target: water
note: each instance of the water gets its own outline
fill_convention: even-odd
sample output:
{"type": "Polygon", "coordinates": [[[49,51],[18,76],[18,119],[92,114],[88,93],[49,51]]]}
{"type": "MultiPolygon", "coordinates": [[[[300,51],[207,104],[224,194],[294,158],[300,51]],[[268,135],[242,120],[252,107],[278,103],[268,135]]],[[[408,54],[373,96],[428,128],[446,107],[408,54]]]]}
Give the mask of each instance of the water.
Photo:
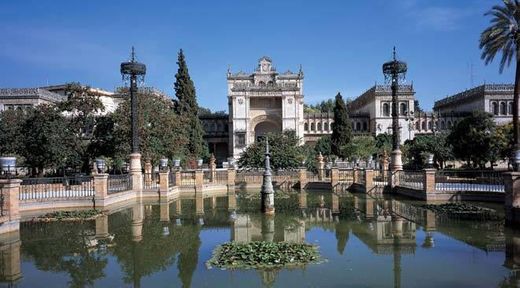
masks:
{"type": "MultiPolygon", "coordinates": [[[[473,221],[450,219],[416,207],[420,203],[389,197],[370,198],[365,195],[345,193],[340,195],[329,193],[310,192],[306,193],[287,193],[276,196],[276,218],[266,218],[257,212],[260,206],[259,197],[217,195],[213,197],[177,200],[170,203],[146,203],[134,204],[92,221],[80,223],[23,223],[19,234],[3,235],[0,248],[1,258],[0,269],[5,285],[15,284],[20,287],[82,287],[86,286],[109,287],[439,287],[507,287],[520,281],[514,270],[520,263],[520,236],[505,228],[502,221],[473,221]],[[303,268],[273,270],[269,271],[208,269],[205,264],[218,244],[230,241],[256,241],[307,241],[317,245],[326,263],[309,265],[303,268]]],[[[496,210],[503,215],[499,205],[481,204],[496,210]]]]}

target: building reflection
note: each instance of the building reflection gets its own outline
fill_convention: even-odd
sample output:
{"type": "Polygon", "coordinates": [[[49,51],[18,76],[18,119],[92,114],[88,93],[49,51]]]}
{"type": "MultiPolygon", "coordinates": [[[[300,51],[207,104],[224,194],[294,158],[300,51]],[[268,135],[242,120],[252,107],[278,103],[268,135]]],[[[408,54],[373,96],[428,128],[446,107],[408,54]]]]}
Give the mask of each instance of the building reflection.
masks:
{"type": "Polygon", "coordinates": [[[8,233],[0,234],[0,282],[7,283],[8,287],[15,286],[18,281],[22,278],[21,265],[21,261],[20,249],[21,245],[20,236],[20,231],[19,230],[8,233]]]}

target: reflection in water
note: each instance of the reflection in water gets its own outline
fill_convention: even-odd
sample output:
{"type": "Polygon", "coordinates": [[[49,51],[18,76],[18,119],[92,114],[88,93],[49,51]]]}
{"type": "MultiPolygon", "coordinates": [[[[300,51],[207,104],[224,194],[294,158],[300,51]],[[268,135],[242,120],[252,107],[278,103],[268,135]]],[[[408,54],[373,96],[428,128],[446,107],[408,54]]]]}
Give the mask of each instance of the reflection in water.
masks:
{"type": "MultiPolygon", "coordinates": [[[[422,277],[428,277],[431,282],[423,283],[433,287],[443,286],[442,276],[435,275],[428,269],[421,270],[422,275],[413,272],[414,266],[432,266],[432,258],[426,259],[421,253],[428,251],[430,257],[448,258],[453,251],[463,251],[470,245],[473,255],[497,255],[503,264],[502,270],[487,269],[494,266],[485,259],[471,264],[471,274],[457,273],[457,285],[473,286],[474,269],[485,270],[490,281],[479,285],[486,286],[520,287],[520,235],[506,231],[501,222],[479,222],[450,220],[418,207],[411,202],[392,198],[347,193],[342,194],[311,192],[278,194],[276,203],[277,216],[266,216],[257,212],[261,199],[232,193],[204,198],[200,195],[153,204],[136,203],[130,207],[111,212],[92,221],[51,223],[22,223],[20,233],[0,235],[0,277],[3,282],[29,287],[27,275],[37,275],[30,270],[38,270],[41,275],[49,275],[49,286],[106,286],[107,282],[99,282],[109,278],[112,286],[159,286],[156,279],[167,279],[174,285],[186,287],[213,286],[226,286],[231,278],[241,286],[294,286],[340,286],[347,281],[353,281],[360,275],[373,273],[374,277],[365,281],[377,281],[366,286],[409,286],[422,277]],[[256,285],[249,276],[251,272],[209,270],[198,264],[207,260],[216,244],[229,240],[238,242],[265,241],[313,242],[318,239],[325,242],[332,239],[332,245],[319,243],[321,252],[328,257],[330,262],[305,268],[305,273],[294,273],[290,270],[259,270],[256,285]],[[345,258],[358,271],[367,271],[350,275],[336,268],[344,265],[345,258]],[[68,276],[67,284],[53,277],[54,273],[61,273],[68,276]],[[373,259],[385,257],[392,259],[386,267],[373,259]],[[368,271],[362,266],[366,262],[375,266],[368,271]],[[364,249],[348,250],[362,242],[364,249]],[[447,245],[453,250],[447,252],[441,248],[447,245]],[[21,259],[28,264],[21,269],[21,259]],[[392,279],[385,279],[386,275],[392,275],[392,279]]],[[[459,265],[451,269],[463,271],[465,265],[459,265]]]]}

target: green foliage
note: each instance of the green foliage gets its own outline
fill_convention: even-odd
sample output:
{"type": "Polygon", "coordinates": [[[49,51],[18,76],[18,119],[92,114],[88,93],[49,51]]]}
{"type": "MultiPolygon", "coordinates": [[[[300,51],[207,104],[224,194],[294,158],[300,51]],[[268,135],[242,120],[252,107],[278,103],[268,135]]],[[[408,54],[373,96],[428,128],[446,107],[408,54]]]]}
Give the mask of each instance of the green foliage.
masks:
{"type": "Polygon", "coordinates": [[[331,137],[328,135],[324,135],[326,136],[322,136],[316,143],[314,147],[314,150],[316,153],[317,154],[321,153],[324,157],[331,155],[332,155],[332,146],[331,137]]]}
{"type": "Polygon", "coordinates": [[[439,133],[434,135],[416,135],[413,140],[407,140],[405,144],[407,148],[407,155],[410,163],[417,167],[425,167],[427,154],[432,153],[434,156],[434,161],[437,166],[442,169],[446,161],[454,158],[452,146],[447,143],[447,133],[439,133]]]}
{"type": "MultiPolygon", "coordinates": [[[[271,167],[274,169],[279,169],[296,168],[300,166],[305,157],[303,146],[299,146],[299,140],[294,131],[289,130],[282,133],[271,133],[267,134],[271,156],[271,167]]],[[[238,161],[238,165],[243,168],[260,168],[264,167],[265,151],[266,142],[263,138],[261,141],[249,145],[240,156],[238,161]]]]}
{"type": "Polygon", "coordinates": [[[208,153],[208,149],[203,138],[204,133],[201,122],[198,117],[199,109],[196,98],[196,94],[194,85],[189,74],[188,69],[182,49],[181,49],[178,55],[178,70],[175,76],[176,81],[175,81],[174,86],[177,99],[175,110],[182,120],[184,125],[183,130],[189,140],[186,144],[186,151],[191,159],[195,159],[207,157],[208,153]]]}
{"type": "Polygon", "coordinates": [[[62,220],[66,219],[79,220],[91,219],[102,214],[100,210],[94,209],[89,209],[87,210],[83,210],[61,211],[57,211],[49,213],[48,212],[47,214],[37,217],[41,219],[56,220],[62,220]]]}
{"type": "MultiPolygon", "coordinates": [[[[185,124],[182,118],[173,111],[171,102],[161,97],[148,93],[137,93],[138,105],[138,134],[140,138],[140,150],[144,158],[152,160],[154,162],[163,157],[171,159],[175,156],[186,154],[184,148],[188,142],[184,130],[185,124]]],[[[125,96],[125,100],[120,104],[118,108],[112,115],[100,122],[104,126],[99,128],[100,137],[96,142],[96,148],[99,153],[103,152],[112,153],[104,156],[111,156],[116,159],[125,159],[130,152],[131,127],[130,110],[130,98],[125,96]]]]}
{"type": "Polygon", "coordinates": [[[230,242],[220,245],[215,251],[213,256],[208,262],[209,265],[221,268],[229,269],[238,268],[274,268],[290,266],[303,265],[310,263],[314,263],[318,261],[319,255],[317,247],[313,245],[307,244],[280,242],[265,242],[255,241],[257,242],[242,243],[230,242]]]}
{"type": "Polygon", "coordinates": [[[496,126],[490,114],[480,112],[476,112],[458,122],[453,128],[447,138],[447,143],[453,147],[453,153],[457,158],[467,162],[470,166],[484,168],[487,162],[494,162],[499,159],[501,154],[500,147],[497,143],[496,134],[496,126]]]}
{"type": "Polygon", "coordinates": [[[381,133],[383,134],[378,134],[375,138],[375,144],[377,152],[380,155],[384,154],[384,150],[388,154],[391,152],[392,148],[392,137],[391,135],[386,133],[381,133]]]}
{"type": "Polygon", "coordinates": [[[24,139],[25,139],[23,127],[28,116],[33,111],[16,109],[17,110],[6,110],[0,113],[0,155],[21,155],[23,151],[24,147],[24,139]]]}
{"type": "Polygon", "coordinates": [[[338,93],[335,98],[334,115],[334,122],[332,125],[332,130],[331,143],[332,153],[337,156],[345,159],[348,155],[344,154],[343,148],[350,142],[352,135],[351,127],[351,123],[348,117],[348,113],[346,105],[340,93],[338,93]]]}
{"type": "Polygon", "coordinates": [[[314,105],[313,104],[307,105],[304,106],[304,112],[307,113],[322,113],[333,112],[334,110],[335,103],[333,99],[327,99],[329,100],[324,100],[314,105]]]}
{"type": "Polygon", "coordinates": [[[371,136],[357,136],[352,139],[349,143],[342,147],[342,151],[343,155],[345,155],[350,158],[361,159],[367,159],[371,156],[373,156],[377,151],[375,138],[371,136]]]}

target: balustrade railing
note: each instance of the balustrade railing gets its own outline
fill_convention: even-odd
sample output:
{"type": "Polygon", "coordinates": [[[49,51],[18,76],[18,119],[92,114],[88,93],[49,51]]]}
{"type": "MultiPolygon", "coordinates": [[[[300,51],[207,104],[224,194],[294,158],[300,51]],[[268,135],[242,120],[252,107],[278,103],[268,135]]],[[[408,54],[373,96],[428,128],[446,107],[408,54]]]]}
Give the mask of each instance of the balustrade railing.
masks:
{"type": "Polygon", "coordinates": [[[227,170],[216,170],[214,176],[213,183],[222,184],[227,184],[227,180],[228,172],[227,170]]]}
{"type": "Polygon", "coordinates": [[[95,194],[93,177],[89,176],[79,176],[75,177],[63,177],[41,178],[27,178],[23,179],[20,188],[19,200],[23,201],[26,200],[44,200],[62,198],[86,198],[93,197],[95,194]]]}
{"type": "Polygon", "coordinates": [[[365,185],[366,181],[365,182],[366,177],[365,172],[364,170],[358,170],[357,172],[356,183],[358,184],[365,185]]]}
{"type": "Polygon", "coordinates": [[[109,175],[108,178],[108,194],[112,194],[120,192],[127,191],[132,189],[132,179],[130,175],[128,174],[123,174],[121,175],[109,175]]]}
{"type": "Polygon", "coordinates": [[[196,182],[195,181],[195,171],[182,171],[181,174],[181,181],[180,186],[183,187],[194,187],[196,182]]]}
{"type": "Polygon", "coordinates": [[[386,176],[385,174],[389,173],[386,171],[382,172],[384,171],[378,169],[373,171],[373,184],[377,186],[384,186],[388,184],[387,174],[386,176]]]}
{"type": "Polygon", "coordinates": [[[416,190],[423,190],[424,172],[422,171],[397,171],[398,182],[398,186],[416,190]]]}
{"type": "Polygon", "coordinates": [[[6,206],[6,200],[5,202],[7,195],[6,197],[6,192],[3,187],[0,187],[0,216],[6,216],[8,213],[8,209],[6,206]]]}
{"type": "Polygon", "coordinates": [[[210,170],[203,170],[203,180],[204,184],[208,184],[210,183],[212,179],[211,180],[212,176],[212,171],[210,170]]]}
{"type": "Polygon", "coordinates": [[[152,190],[159,189],[159,185],[158,181],[159,177],[158,178],[158,173],[143,173],[143,189],[148,190],[152,190]]]}
{"type": "Polygon", "coordinates": [[[176,180],[175,173],[174,171],[170,171],[168,175],[168,181],[169,187],[173,187],[176,186],[176,180]]]}
{"type": "Polygon", "coordinates": [[[338,177],[340,182],[352,183],[353,181],[353,176],[354,170],[352,169],[339,169],[338,173],[338,177]]]}
{"type": "Polygon", "coordinates": [[[235,182],[240,183],[261,183],[263,178],[263,170],[258,169],[260,170],[245,170],[237,171],[236,175],[235,182]]]}
{"type": "Polygon", "coordinates": [[[504,192],[504,180],[501,172],[497,171],[490,171],[482,170],[478,171],[464,170],[442,170],[436,171],[435,178],[435,189],[441,191],[463,191],[486,192],[504,192]]]}

